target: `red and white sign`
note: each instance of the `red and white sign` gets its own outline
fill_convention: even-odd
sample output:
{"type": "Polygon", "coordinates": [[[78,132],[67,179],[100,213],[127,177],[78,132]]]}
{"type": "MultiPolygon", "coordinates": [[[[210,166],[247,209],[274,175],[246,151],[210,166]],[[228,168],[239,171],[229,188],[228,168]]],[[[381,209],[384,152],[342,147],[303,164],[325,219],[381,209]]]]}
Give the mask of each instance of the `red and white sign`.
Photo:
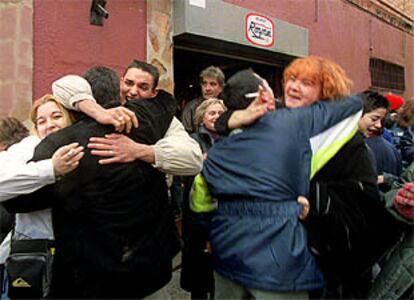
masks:
{"type": "Polygon", "coordinates": [[[250,13],[246,15],[245,22],[245,34],[248,41],[255,45],[265,47],[272,47],[274,43],[274,24],[272,20],[265,16],[254,13],[250,13]]]}

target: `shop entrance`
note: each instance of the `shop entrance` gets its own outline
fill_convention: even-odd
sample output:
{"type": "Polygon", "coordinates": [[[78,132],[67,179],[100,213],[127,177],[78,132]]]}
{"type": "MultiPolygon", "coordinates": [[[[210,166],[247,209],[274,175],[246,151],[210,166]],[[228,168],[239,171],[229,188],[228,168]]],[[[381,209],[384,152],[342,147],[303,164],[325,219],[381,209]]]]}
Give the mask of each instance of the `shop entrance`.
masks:
{"type": "Polygon", "coordinates": [[[174,66],[175,96],[179,104],[179,110],[187,103],[201,94],[199,78],[199,75],[202,70],[211,65],[219,67],[223,72],[227,79],[240,70],[251,68],[262,77],[266,79],[274,91],[276,97],[280,97],[282,89],[281,86],[282,74],[284,65],[273,65],[236,57],[237,56],[226,56],[214,53],[206,53],[195,50],[187,49],[182,49],[177,46],[174,50],[174,66]]]}

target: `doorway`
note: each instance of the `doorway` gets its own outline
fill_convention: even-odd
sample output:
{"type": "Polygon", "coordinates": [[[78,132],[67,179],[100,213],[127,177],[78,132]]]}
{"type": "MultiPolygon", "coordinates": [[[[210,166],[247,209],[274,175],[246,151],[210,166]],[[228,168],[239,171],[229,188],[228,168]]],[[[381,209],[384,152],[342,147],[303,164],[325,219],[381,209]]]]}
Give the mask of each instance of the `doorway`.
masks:
{"type": "Polygon", "coordinates": [[[205,53],[188,49],[176,48],[174,50],[174,80],[175,84],[174,93],[178,102],[179,110],[182,110],[186,103],[201,95],[199,76],[200,72],[207,67],[213,65],[219,67],[225,75],[226,80],[238,71],[248,68],[252,68],[255,72],[268,81],[275,94],[275,97],[280,97],[282,92],[282,85],[281,87],[283,67],[279,65],[274,65],[252,61],[251,60],[225,56],[219,54],[205,53]]]}

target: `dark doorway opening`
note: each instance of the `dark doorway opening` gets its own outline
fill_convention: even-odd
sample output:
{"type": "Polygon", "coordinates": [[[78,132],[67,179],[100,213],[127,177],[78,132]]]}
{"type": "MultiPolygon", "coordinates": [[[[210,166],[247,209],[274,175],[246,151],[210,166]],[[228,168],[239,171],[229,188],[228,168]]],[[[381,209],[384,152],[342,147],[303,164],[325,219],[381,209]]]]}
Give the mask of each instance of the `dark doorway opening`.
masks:
{"type": "Polygon", "coordinates": [[[183,109],[184,105],[201,94],[200,88],[199,75],[202,70],[211,65],[221,68],[227,79],[240,70],[251,68],[262,77],[267,80],[274,91],[276,97],[280,97],[282,89],[281,85],[283,68],[278,65],[272,65],[244,59],[240,59],[233,57],[222,56],[217,54],[204,53],[187,49],[174,48],[174,73],[175,89],[174,93],[179,105],[179,109],[183,109]]]}

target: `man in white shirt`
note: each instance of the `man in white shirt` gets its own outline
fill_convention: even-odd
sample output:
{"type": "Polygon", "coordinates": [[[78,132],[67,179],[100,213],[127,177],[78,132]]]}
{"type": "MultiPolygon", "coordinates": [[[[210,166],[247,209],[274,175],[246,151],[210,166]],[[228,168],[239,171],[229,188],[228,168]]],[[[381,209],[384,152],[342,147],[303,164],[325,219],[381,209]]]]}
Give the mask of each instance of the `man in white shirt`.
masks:
{"type": "MultiPolygon", "coordinates": [[[[141,160],[153,164],[154,167],[167,174],[182,176],[189,176],[197,174],[201,171],[203,159],[200,147],[187,133],[178,119],[174,117],[164,137],[153,145],[147,145],[135,142],[131,139],[124,135],[118,134],[112,134],[108,135],[104,138],[91,138],[91,143],[87,146],[92,149],[92,154],[97,155],[102,157],[99,163],[104,164],[128,162],[136,160],[141,160]]],[[[157,69],[150,64],[140,61],[134,60],[127,68],[124,75],[120,80],[120,100],[123,105],[129,100],[148,99],[155,97],[158,93],[157,84],[158,86],[159,73],[157,69]]],[[[62,103],[66,108],[79,110],[88,115],[93,117],[99,109],[96,104],[88,100],[84,101],[78,98],[76,101],[67,101],[62,103]]],[[[108,76],[110,69],[103,67],[93,67],[85,73],[85,78],[89,81],[94,91],[94,85],[99,83],[99,76],[108,76]]],[[[55,91],[59,90],[59,83],[55,82],[51,88],[55,91]]],[[[95,98],[100,104],[100,97],[95,94],[95,98]]]]}

